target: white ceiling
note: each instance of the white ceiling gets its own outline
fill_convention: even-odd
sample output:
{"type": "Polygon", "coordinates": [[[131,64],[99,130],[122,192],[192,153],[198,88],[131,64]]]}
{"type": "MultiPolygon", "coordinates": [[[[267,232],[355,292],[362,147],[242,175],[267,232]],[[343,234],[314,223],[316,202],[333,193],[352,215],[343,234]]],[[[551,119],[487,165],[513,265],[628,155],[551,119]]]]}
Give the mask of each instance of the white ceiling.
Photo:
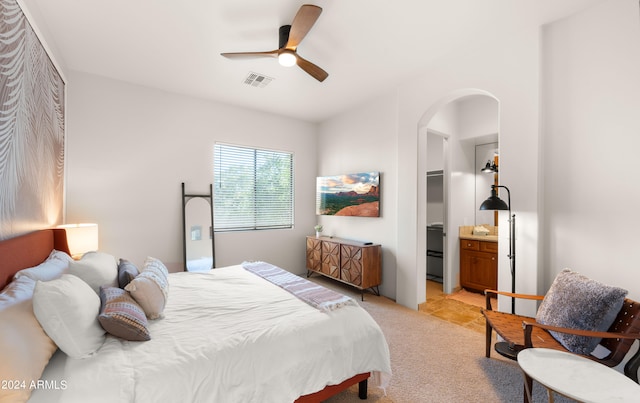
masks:
{"type": "Polygon", "coordinates": [[[318,0],[312,3],[324,8],[322,15],[298,48],[298,54],[328,71],[329,77],[321,84],[297,67],[283,68],[273,58],[232,60],[220,56],[221,52],[274,50],[278,47],[278,27],[291,23],[303,0],[117,0],[101,1],[79,0],[19,0],[32,16],[63,69],[86,72],[138,84],[315,122],[323,120],[419,74],[422,68],[438,61],[438,57],[449,51],[461,51],[481,35],[512,26],[514,21],[524,20],[545,23],[570,15],[602,0],[395,0],[318,0]],[[250,71],[275,78],[267,87],[257,88],[242,83],[250,71]]]}

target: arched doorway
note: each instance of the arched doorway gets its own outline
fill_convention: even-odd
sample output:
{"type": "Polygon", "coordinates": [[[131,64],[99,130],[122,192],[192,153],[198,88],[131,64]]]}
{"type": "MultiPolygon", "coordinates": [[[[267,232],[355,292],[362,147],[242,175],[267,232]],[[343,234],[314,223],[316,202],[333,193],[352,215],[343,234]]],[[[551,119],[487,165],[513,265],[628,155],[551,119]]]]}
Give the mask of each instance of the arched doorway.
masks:
{"type": "MultiPolygon", "coordinates": [[[[427,172],[433,171],[434,166],[429,164],[429,154],[427,138],[429,132],[443,137],[444,146],[442,150],[443,214],[443,251],[442,286],[445,293],[451,293],[459,287],[459,256],[458,227],[465,225],[475,225],[479,203],[477,199],[487,197],[489,189],[477,189],[476,175],[480,174],[479,164],[483,164],[487,161],[476,161],[476,145],[499,141],[499,100],[489,92],[477,89],[462,89],[451,93],[438,101],[425,112],[418,123],[417,129],[419,150],[418,165],[418,177],[426,180],[418,180],[417,203],[418,207],[417,256],[416,285],[424,284],[427,276],[427,226],[434,221],[427,215],[427,172]]],[[[418,287],[418,304],[426,301],[426,287],[418,287]]]]}

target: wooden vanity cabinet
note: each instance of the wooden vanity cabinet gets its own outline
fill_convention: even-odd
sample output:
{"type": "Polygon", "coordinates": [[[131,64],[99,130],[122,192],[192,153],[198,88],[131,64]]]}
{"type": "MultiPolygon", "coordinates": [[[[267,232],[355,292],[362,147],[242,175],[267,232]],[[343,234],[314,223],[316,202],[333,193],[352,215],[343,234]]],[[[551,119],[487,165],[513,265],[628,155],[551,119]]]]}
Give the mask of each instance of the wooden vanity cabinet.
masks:
{"type": "Polygon", "coordinates": [[[381,283],[381,246],[377,244],[366,245],[360,242],[353,241],[336,238],[307,236],[306,241],[306,266],[309,275],[313,272],[323,275],[348,284],[362,290],[370,288],[377,288],[381,283]]]}
{"type": "Polygon", "coordinates": [[[485,289],[497,289],[497,280],[498,262],[497,257],[498,243],[496,242],[474,240],[464,239],[460,239],[460,281],[463,288],[483,293],[485,289]]]}

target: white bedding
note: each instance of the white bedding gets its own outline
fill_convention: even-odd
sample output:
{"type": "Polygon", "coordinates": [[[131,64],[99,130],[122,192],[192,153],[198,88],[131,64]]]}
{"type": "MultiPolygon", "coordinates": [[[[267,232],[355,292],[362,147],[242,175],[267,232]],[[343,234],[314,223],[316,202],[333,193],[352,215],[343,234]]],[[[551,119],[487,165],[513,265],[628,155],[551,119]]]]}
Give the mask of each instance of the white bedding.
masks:
{"type": "Polygon", "coordinates": [[[366,311],[358,306],[345,306],[332,312],[322,312],[306,304],[287,292],[238,266],[234,266],[203,273],[173,273],[169,275],[170,291],[163,319],[150,321],[151,341],[129,342],[110,336],[94,357],[82,360],[71,359],[59,351],[53,357],[43,375],[44,387],[34,390],[30,402],[226,402],[291,402],[300,396],[321,390],[328,384],[336,384],[358,373],[379,372],[383,381],[391,375],[388,345],[379,327],[366,311]]]}
{"type": "Polygon", "coordinates": [[[187,261],[187,271],[191,272],[198,271],[209,271],[213,266],[213,257],[202,257],[198,259],[192,259],[187,261]]]}

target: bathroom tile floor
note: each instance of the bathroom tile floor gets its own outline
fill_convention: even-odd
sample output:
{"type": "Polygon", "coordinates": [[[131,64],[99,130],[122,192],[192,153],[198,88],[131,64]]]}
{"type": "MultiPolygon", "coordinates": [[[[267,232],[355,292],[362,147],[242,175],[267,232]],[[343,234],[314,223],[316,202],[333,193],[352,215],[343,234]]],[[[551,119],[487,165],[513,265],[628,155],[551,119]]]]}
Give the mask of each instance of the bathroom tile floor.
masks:
{"type": "Polygon", "coordinates": [[[485,333],[485,320],[479,305],[484,306],[484,296],[477,293],[477,303],[472,304],[468,304],[448,297],[448,294],[444,294],[442,290],[442,284],[431,280],[426,280],[426,287],[427,299],[425,303],[419,305],[419,311],[429,314],[449,322],[463,326],[482,333],[485,333]]]}

